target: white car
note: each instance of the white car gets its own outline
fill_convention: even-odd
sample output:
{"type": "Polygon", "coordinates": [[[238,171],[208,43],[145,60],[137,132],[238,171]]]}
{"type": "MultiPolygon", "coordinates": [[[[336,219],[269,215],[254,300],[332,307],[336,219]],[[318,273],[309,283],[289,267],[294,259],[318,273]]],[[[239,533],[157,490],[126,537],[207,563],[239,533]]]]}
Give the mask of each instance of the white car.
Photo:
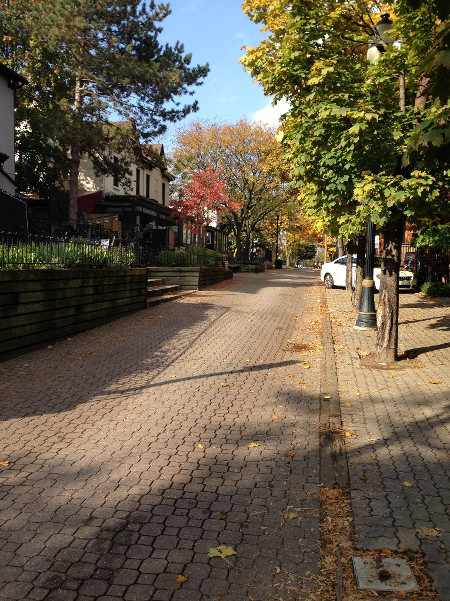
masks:
{"type": "MultiPolygon", "coordinates": [[[[334,287],[345,287],[346,272],[347,256],[343,256],[331,262],[323,264],[321,268],[321,279],[324,283],[326,287],[330,289],[334,287]]],[[[399,278],[399,289],[414,289],[417,283],[412,272],[404,269],[400,269],[399,278]]],[[[378,292],[380,286],[381,264],[381,259],[375,256],[373,275],[375,288],[378,292]]],[[[353,257],[352,266],[352,285],[355,286],[356,274],[356,257],[353,257]]]]}

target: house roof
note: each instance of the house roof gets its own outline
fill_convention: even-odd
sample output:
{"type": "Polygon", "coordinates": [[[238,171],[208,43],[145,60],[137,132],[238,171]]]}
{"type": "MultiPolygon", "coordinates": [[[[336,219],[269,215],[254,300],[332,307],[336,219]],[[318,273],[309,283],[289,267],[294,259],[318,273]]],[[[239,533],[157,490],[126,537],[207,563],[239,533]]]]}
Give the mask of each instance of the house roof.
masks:
{"type": "Polygon", "coordinates": [[[28,80],[16,72],[0,62],[0,74],[4,76],[8,81],[8,87],[13,89],[17,89],[22,86],[28,83],[28,80]]]}

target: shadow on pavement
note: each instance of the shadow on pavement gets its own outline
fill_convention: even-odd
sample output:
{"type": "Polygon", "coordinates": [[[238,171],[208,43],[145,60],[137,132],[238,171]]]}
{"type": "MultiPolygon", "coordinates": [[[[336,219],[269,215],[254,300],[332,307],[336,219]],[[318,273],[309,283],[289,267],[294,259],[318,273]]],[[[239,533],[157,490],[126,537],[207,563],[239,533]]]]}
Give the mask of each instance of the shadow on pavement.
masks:
{"type": "MultiPolygon", "coordinates": [[[[178,429],[169,415],[159,425],[157,438],[143,435],[132,451],[110,454],[106,443],[103,452],[99,445],[97,458],[86,467],[63,452],[42,462],[41,472],[46,473],[46,480],[41,481],[41,493],[33,499],[29,496],[29,473],[15,472],[12,490],[24,500],[24,510],[16,516],[3,514],[7,520],[0,529],[1,543],[6,537],[9,555],[15,554],[15,568],[8,568],[0,579],[7,584],[0,594],[4,596],[48,591],[52,599],[100,598],[104,595],[128,599],[191,599],[235,601],[262,600],[275,591],[278,599],[304,599],[301,593],[303,578],[307,581],[316,573],[319,548],[319,506],[312,493],[318,491],[318,468],[319,462],[316,399],[292,390],[266,404],[263,417],[255,417],[252,423],[222,419],[206,432],[178,429]],[[238,554],[226,559],[208,557],[208,550],[219,545],[230,545],[238,554]],[[32,582],[17,580],[19,573],[34,574],[32,582]],[[178,574],[188,579],[183,583],[176,582],[178,574]],[[280,404],[284,412],[280,418],[280,404]]],[[[205,405],[204,411],[212,416],[222,408],[218,398],[213,407],[205,405]]],[[[34,472],[36,491],[39,487],[38,472],[34,472]]],[[[180,420],[189,418],[186,407],[180,420]]],[[[3,546],[3,561],[9,563],[3,546]]]]}

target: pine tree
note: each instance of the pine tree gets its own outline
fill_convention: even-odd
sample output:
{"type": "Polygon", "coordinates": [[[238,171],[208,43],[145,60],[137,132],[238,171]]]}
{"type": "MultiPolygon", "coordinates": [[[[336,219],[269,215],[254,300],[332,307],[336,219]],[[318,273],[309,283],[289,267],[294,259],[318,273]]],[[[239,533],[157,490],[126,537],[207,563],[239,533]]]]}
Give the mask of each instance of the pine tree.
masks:
{"type": "Polygon", "coordinates": [[[37,122],[57,148],[70,154],[70,221],[73,226],[76,222],[79,166],[81,154],[86,153],[93,159],[98,169],[107,172],[113,169],[112,151],[126,147],[131,151],[139,144],[165,131],[168,123],[178,121],[197,109],[197,102],[182,103],[181,96],[193,95],[195,86],[200,85],[210,69],[207,65],[191,66],[191,54],[185,54],[182,43],[161,45],[158,38],[162,31],[160,24],[170,13],[169,4],[144,3],[139,0],[38,0],[17,0],[2,3],[3,53],[9,65],[23,73],[30,81],[19,98],[19,113],[30,125],[37,122]]]}

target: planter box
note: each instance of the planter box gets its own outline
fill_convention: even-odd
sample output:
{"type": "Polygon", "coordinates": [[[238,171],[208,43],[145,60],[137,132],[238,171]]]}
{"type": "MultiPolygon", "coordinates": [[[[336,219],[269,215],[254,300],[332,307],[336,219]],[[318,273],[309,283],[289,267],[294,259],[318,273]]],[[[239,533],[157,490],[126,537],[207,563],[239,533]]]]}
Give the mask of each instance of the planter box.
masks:
{"type": "Polygon", "coordinates": [[[162,278],[166,284],[175,284],[180,286],[182,290],[186,290],[201,289],[214,284],[233,277],[232,270],[222,267],[147,267],[148,278],[162,278]]]}
{"type": "Polygon", "coordinates": [[[147,284],[147,274],[145,269],[92,270],[68,270],[0,270],[0,359],[4,359],[20,352],[26,352],[60,338],[92,328],[132,312],[146,307],[147,284]]]}

